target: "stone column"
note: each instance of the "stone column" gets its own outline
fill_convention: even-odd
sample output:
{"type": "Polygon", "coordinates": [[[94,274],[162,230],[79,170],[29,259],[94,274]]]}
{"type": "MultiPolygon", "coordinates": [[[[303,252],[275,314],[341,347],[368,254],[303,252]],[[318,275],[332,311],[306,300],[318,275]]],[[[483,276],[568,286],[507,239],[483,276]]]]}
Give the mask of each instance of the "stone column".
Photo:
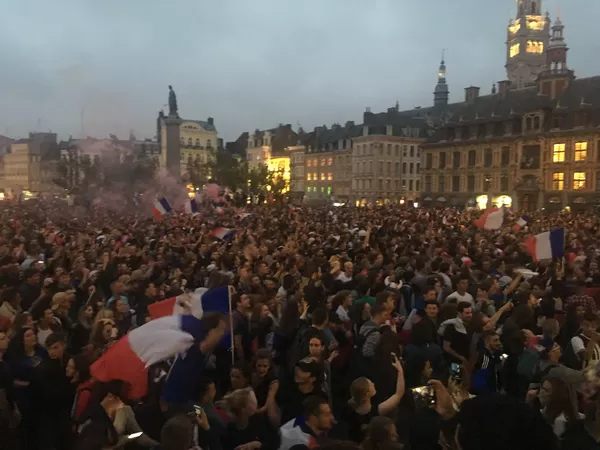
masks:
{"type": "Polygon", "coordinates": [[[165,164],[168,172],[179,181],[181,178],[181,160],[180,125],[182,121],[178,116],[170,115],[164,118],[166,139],[166,147],[165,164]]]}

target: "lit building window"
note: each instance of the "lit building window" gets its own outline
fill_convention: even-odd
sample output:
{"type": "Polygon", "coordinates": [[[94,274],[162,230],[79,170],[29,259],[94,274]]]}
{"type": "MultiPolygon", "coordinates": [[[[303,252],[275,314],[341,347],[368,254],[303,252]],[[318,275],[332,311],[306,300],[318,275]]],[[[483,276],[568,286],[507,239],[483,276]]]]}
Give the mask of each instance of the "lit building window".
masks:
{"type": "Polygon", "coordinates": [[[331,166],[333,162],[333,158],[329,157],[331,158],[328,158],[327,164],[330,166],[331,166]]]}
{"type": "Polygon", "coordinates": [[[331,195],[332,189],[330,186],[328,187],[327,188],[327,194],[330,195],[331,195]]]}
{"type": "Polygon", "coordinates": [[[307,181],[312,181],[312,177],[310,173],[307,175],[307,181]]]}
{"type": "Polygon", "coordinates": [[[516,43],[516,44],[511,45],[510,50],[510,56],[511,58],[519,54],[520,50],[520,43],[516,43]]]}
{"type": "Polygon", "coordinates": [[[554,172],[552,176],[552,190],[559,191],[565,190],[564,189],[564,175],[566,175],[562,172],[554,172]]]}
{"type": "Polygon", "coordinates": [[[574,158],[575,156],[575,161],[582,161],[586,160],[587,156],[587,149],[588,143],[586,142],[576,142],[575,145],[575,151],[574,158]]]}
{"type": "Polygon", "coordinates": [[[320,178],[322,182],[323,181],[325,180],[325,173],[321,173],[320,175],[322,176],[320,178]]]}
{"type": "Polygon", "coordinates": [[[308,168],[312,167],[312,160],[308,159],[310,160],[307,160],[307,167],[310,167],[308,168]]]}
{"type": "Polygon", "coordinates": [[[326,160],[327,159],[323,158],[321,160],[321,166],[325,166],[326,162],[326,160]]]}
{"type": "Polygon", "coordinates": [[[544,45],[542,41],[527,41],[527,53],[531,53],[542,54],[544,51],[544,45]]]}
{"type": "Polygon", "coordinates": [[[564,162],[565,160],[565,145],[564,143],[560,143],[558,144],[554,144],[553,149],[553,157],[552,161],[556,163],[557,162],[564,162]]]}
{"type": "Polygon", "coordinates": [[[577,190],[585,188],[586,179],[586,175],[585,172],[575,172],[573,175],[573,190],[577,190]]]}
{"type": "Polygon", "coordinates": [[[328,181],[331,181],[333,178],[332,174],[330,171],[327,176],[328,181]]]}

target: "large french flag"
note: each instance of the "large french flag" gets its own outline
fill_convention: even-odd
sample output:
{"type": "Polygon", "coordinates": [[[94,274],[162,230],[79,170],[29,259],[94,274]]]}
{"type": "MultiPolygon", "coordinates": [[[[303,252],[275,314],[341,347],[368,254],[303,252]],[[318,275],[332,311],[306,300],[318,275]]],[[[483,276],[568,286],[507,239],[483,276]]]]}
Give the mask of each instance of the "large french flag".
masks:
{"type": "Polygon", "coordinates": [[[172,211],[172,207],[171,206],[165,197],[161,197],[154,200],[152,211],[153,214],[157,219],[161,219],[172,211]]]}
{"type": "Polygon", "coordinates": [[[121,380],[129,385],[128,398],[133,399],[141,399],[147,394],[148,386],[148,367],[156,363],[166,360],[186,351],[193,345],[201,341],[205,337],[201,320],[191,315],[172,315],[153,320],[133,330],[110,347],[90,368],[92,377],[101,382],[107,382],[113,380],[121,380]]]}
{"type": "Polygon", "coordinates": [[[478,228],[489,230],[496,230],[501,228],[504,220],[504,208],[489,208],[477,219],[473,221],[474,225],[478,228]]]}
{"type": "Polygon", "coordinates": [[[559,228],[551,231],[545,232],[528,238],[525,244],[529,252],[535,261],[538,261],[560,257],[563,257],[565,253],[565,228],[559,228]]]}
{"type": "Polygon", "coordinates": [[[147,305],[150,318],[155,319],[171,315],[177,315],[189,312],[197,318],[201,318],[204,312],[212,312],[217,311],[225,314],[229,313],[229,289],[226,286],[209,290],[205,288],[197,288],[194,293],[170,298],[147,305]]]}

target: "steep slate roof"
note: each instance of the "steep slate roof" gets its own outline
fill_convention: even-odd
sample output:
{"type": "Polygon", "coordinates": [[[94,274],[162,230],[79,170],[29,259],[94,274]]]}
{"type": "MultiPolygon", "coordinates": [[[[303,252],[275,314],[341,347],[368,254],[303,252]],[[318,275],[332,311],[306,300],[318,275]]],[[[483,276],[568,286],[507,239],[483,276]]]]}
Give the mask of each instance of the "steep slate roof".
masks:
{"type": "Polygon", "coordinates": [[[181,119],[183,123],[184,122],[189,122],[198,124],[200,126],[207,131],[216,132],[217,132],[217,130],[215,126],[206,121],[196,120],[181,119]]]}
{"type": "Polygon", "coordinates": [[[268,130],[271,134],[272,138],[271,147],[274,156],[281,155],[284,151],[286,147],[297,145],[299,135],[292,130],[291,124],[277,126],[279,127],[266,130],[257,130],[251,135],[256,138],[262,138],[268,130]]]}
{"type": "MultiPolygon", "coordinates": [[[[506,120],[519,117],[526,113],[539,111],[543,109],[563,112],[566,120],[561,124],[563,129],[573,128],[575,116],[573,112],[586,108],[592,112],[594,123],[600,124],[600,76],[571,80],[564,93],[557,99],[552,100],[549,96],[540,94],[538,86],[533,86],[520,89],[508,90],[503,97],[499,93],[477,97],[471,105],[464,102],[452,105],[452,114],[446,119],[446,125],[458,127],[468,125],[481,124],[506,120]]],[[[445,139],[445,130],[439,129],[427,141],[427,143],[436,143],[445,139]]]]}

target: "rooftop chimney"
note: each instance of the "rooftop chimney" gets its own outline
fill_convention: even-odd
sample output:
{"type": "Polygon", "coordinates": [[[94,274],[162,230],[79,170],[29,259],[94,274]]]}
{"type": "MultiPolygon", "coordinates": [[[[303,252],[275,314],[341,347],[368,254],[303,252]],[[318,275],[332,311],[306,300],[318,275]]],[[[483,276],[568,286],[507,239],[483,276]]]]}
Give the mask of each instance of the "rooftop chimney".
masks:
{"type": "Polygon", "coordinates": [[[498,87],[498,94],[501,98],[505,98],[509,89],[510,89],[511,82],[508,80],[502,80],[497,83],[498,87]]]}
{"type": "Polygon", "coordinates": [[[465,89],[465,102],[469,104],[473,104],[478,97],[479,95],[480,87],[471,86],[466,88],[465,89]]]}

